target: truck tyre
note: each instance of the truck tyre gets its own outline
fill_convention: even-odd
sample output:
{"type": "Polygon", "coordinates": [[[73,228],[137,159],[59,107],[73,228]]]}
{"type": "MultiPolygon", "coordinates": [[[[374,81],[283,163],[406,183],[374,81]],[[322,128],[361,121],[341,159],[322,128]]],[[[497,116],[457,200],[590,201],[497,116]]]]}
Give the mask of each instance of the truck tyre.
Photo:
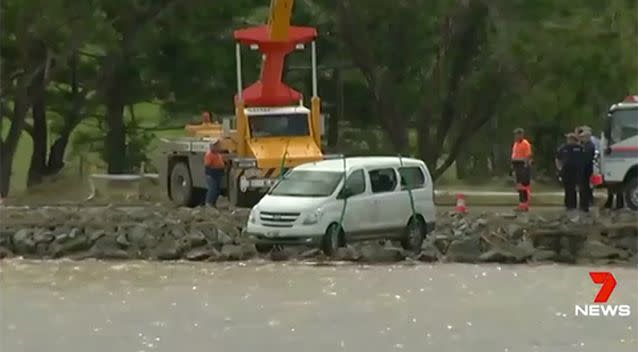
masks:
{"type": "Polygon", "coordinates": [[[169,184],[171,199],[176,205],[191,207],[195,205],[196,201],[194,195],[195,191],[192,185],[192,181],[189,168],[185,162],[177,162],[171,169],[169,184]]]}
{"type": "Polygon", "coordinates": [[[625,186],[624,191],[625,200],[628,207],[633,210],[638,210],[638,177],[634,177],[629,179],[625,186]]]}
{"type": "Polygon", "coordinates": [[[402,247],[406,250],[418,253],[420,252],[425,237],[426,229],[425,223],[419,218],[412,217],[406,227],[403,236],[401,240],[402,247]]]}
{"type": "Polygon", "coordinates": [[[235,207],[246,208],[251,208],[254,204],[252,201],[251,192],[241,192],[239,185],[239,175],[235,172],[230,172],[229,183],[228,190],[229,188],[229,196],[228,196],[231,206],[235,207]]]}

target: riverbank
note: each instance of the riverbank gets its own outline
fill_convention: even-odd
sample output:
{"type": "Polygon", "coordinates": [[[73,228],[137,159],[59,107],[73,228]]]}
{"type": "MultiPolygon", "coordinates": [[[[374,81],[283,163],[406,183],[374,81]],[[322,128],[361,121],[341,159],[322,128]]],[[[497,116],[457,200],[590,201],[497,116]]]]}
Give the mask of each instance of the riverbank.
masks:
{"type": "Polygon", "coordinates": [[[441,212],[437,220],[437,229],[428,236],[419,254],[409,253],[393,243],[365,242],[352,244],[338,252],[335,258],[325,258],[318,249],[302,247],[289,247],[258,255],[254,247],[241,233],[247,218],[247,210],[218,210],[203,208],[191,209],[160,206],[134,207],[70,207],[6,208],[1,210],[0,229],[0,258],[19,257],[34,259],[69,258],[75,260],[89,259],[118,259],[220,261],[247,260],[254,258],[273,260],[341,260],[373,263],[406,261],[475,263],[479,262],[524,263],[555,262],[585,264],[613,264],[638,265],[638,223],[635,212],[625,211],[593,215],[566,214],[562,212],[523,214],[486,212],[464,215],[441,212]]]}

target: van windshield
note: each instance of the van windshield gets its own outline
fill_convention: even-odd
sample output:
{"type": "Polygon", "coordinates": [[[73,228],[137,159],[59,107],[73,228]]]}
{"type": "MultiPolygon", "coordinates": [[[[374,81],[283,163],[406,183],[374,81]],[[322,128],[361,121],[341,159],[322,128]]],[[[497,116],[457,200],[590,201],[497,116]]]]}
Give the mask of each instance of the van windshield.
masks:
{"type": "Polygon", "coordinates": [[[332,194],[342,179],[343,173],[339,172],[325,171],[293,170],[275,185],[269,192],[270,195],[291,196],[316,197],[325,197],[332,194]]]}

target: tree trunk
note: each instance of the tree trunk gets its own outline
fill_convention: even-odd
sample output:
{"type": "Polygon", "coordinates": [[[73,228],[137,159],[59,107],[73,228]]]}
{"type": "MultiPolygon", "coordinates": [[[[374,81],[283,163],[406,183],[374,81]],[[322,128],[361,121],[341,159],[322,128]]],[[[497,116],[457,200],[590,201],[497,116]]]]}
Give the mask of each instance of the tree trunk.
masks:
{"type": "Polygon", "coordinates": [[[106,110],[106,117],[107,131],[105,145],[106,161],[108,165],[108,173],[113,174],[120,174],[125,172],[127,167],[126,158],[126,134],[124,120],[124,100],[115,83],[108,91],[106,110]]]}
{"type": "Polygon", "coordinates": [[[25,87],[20,90],[22,91],[18,91],[14,100],[14,109],[12,122],[7,136],[5,140],[0,142],[0,198],[6,198],[9,194],[13,162],[19,139],[26,123],[25,121],[28,108],[27,103],[27,93],[25,87]]]}
{"type": "Polygon", "coordinates": [[[42,70],[36,77],[30,90],[30,95],[32,103],[32,107],[33,127],[31,135],[33,142],[33,148],[27,181],[27,187],[40,184],[46,171],[47,137],[46,104],[46,89],[45,70],[42,70]]]}
{"type": "Polygon", "coordinates": [[[81,119],[81,115],[86,89],[82,94],[79,90],[79,81],[78,72],[79,54],[76,50],[69,60],[69,65],[71,73],[70,81],[71,89],[71,97],[72,101],[70,109],[64,118],[64,126],[59,136],[52,145],[49,152],[49,159],[47,165],[47,174],[54,174],[60,171],[64,166],[64,158],[66,149],[72,132],[79,123],[81,119]]]}

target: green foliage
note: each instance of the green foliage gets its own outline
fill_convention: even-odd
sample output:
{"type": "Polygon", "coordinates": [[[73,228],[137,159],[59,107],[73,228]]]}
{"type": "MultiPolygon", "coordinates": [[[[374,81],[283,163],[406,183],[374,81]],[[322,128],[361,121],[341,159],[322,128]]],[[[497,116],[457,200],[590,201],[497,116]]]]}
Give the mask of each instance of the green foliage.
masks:
{"type": "MultiPolygon", "coordinates": [[[[530,132],[539,167],[550,171],[553,152],[564,132],[585,123],[599,130],[606,107],[638,89],[638,63],[635,43],[638,36],[638,4],[631,0],[582,0],[567,2],[547,0],[388,1],[382,0],[296,0],[292,23],[318,27],[319,85],[323,111],[332,117],[341,116],[343,126],[366,131],[366,151],[415,154],[427,160],[439,175],[458,158],[483,167],[483,158],[495,159],[495,149],[507,155],[513,127],[521,126],[530,132]]],[[[153,129],[179,126],[206,109],[220,115],[232,114],[236,86],[232,30],[266,22],[269,0],[182,1],[174,0],[91,0],[82,2],[66,0],[4,0],[0,2],[4,32],[0,40],[2,104],[2,159],[17,151],[16,138],[29,138],[27,132],[32,126],[31,108],[36,75],[45,69],[46,107],[50,141],[69,139],[67,159],[83,154],[110,155],[104,150],[124,141],[122,167],[130,170],[148,158],[154,138],[153,129]],[[134,118],[127,107],[150,103],[160,105],[147,116],[134,118]],[[104,142],[118,121],[122,122],[124,138],[104,142]]],[[[288,57],[286,82],[308,96],[310,91],[309,50],[288,57]]],[[[243,73],[245,85],[258,78],[260,57],[255,53],[244,49],[243,73]]],[[[358,135],[349,129],[346,144],[358,135]]]]}

